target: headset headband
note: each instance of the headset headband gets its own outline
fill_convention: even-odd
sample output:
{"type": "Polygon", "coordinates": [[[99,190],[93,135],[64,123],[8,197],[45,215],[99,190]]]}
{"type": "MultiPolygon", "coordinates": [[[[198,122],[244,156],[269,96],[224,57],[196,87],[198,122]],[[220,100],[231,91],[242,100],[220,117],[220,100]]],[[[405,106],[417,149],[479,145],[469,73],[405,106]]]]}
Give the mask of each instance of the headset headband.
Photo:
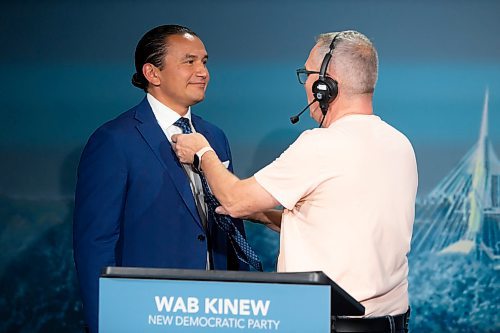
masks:
{"type": "Polygon", "coordinates": [[[332,40],[331,44],[330,44],[328,53],[325,56],[321,65],[320,69],[319,78],[320,80],[324,80],[329,63],[332,57],[332,53],[335,47],[335,42],[340,33],[337,33],[333,39],[332,40]]]}

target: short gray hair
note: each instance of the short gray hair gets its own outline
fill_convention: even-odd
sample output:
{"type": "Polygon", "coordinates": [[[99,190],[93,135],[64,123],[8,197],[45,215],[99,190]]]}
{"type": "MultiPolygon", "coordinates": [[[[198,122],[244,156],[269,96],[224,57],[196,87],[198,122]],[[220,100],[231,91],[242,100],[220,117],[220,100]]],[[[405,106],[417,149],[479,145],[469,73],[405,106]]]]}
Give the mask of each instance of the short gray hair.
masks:
{"type": "Polygon", "coordinates": [[[325,54],[329,51],[329,47],[334,37],[337,36],[334,48],[327,72],[333,69],[336,75],[335,79],[337,79],[342,86],[343,91],[348,94],[360,94],[373,93],[377,81],[378,73],[378,57],[377,52],[371,41],[364,35],[356,31],[350,30],[349,31],[335,32],[321,34],[316,38],[316,42],[319,48],[319,55],[323,58],[325,54]]]}

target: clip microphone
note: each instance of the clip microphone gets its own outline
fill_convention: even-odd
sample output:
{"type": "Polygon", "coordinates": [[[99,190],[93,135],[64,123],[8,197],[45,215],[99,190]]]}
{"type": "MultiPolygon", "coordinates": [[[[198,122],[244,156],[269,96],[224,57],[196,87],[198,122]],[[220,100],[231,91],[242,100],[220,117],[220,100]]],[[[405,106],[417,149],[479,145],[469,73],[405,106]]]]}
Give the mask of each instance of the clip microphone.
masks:
{"type": "Polygon", "coordinates": [[[294,116],[290,117],[290,120],[292,124],[296,124],[299,120],[299,118],[305,111],[307,109],[315,102],[318,101],[315,97],[312,102],[307,105],[301,112],[294,116]]]}

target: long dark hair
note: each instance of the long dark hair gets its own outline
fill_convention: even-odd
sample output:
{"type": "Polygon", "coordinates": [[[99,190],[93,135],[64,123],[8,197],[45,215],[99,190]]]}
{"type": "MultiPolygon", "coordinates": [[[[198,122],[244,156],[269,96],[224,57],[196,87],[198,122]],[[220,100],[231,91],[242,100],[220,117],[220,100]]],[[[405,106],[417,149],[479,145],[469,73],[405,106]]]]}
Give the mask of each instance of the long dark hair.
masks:
{"type": "Polygon", "coordinates": [[[163,60],[167,52],[168,44],[168,37],[172,35],[181,35],[186,33],[197,36],[193,31],[186,27],[178,25],[163,25],[154,28],[146,33],[140,40],[137,45],[135,53],[135,65],[136,73],[134,73],[131,80],[133,85],[147,92],[149,82],[148,81],[143,74],[142,70],[144,63],[150,63],[161,69],[163,66],[163,60]]]}

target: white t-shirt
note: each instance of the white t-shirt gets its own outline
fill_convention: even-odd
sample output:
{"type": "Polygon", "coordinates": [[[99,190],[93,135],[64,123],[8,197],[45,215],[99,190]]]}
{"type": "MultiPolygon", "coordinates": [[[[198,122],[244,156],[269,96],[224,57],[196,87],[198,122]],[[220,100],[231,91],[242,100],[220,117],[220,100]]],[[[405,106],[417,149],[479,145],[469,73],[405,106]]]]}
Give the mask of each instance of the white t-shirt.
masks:
{"type": "Polygon", "coordinates": [[[410,248],[417,186],[417,172],[415,155],[411,144],[404,135],[374,115],[347,115],[332,123],[329,127],[305,131],[278,159],[255,174],[256,181],[285,207],[282,219],[278,272],[322,271],[365,306],[365,316],[376,316],[405,313],[408,307],[408,269],[407,254],[410,248]]]}

